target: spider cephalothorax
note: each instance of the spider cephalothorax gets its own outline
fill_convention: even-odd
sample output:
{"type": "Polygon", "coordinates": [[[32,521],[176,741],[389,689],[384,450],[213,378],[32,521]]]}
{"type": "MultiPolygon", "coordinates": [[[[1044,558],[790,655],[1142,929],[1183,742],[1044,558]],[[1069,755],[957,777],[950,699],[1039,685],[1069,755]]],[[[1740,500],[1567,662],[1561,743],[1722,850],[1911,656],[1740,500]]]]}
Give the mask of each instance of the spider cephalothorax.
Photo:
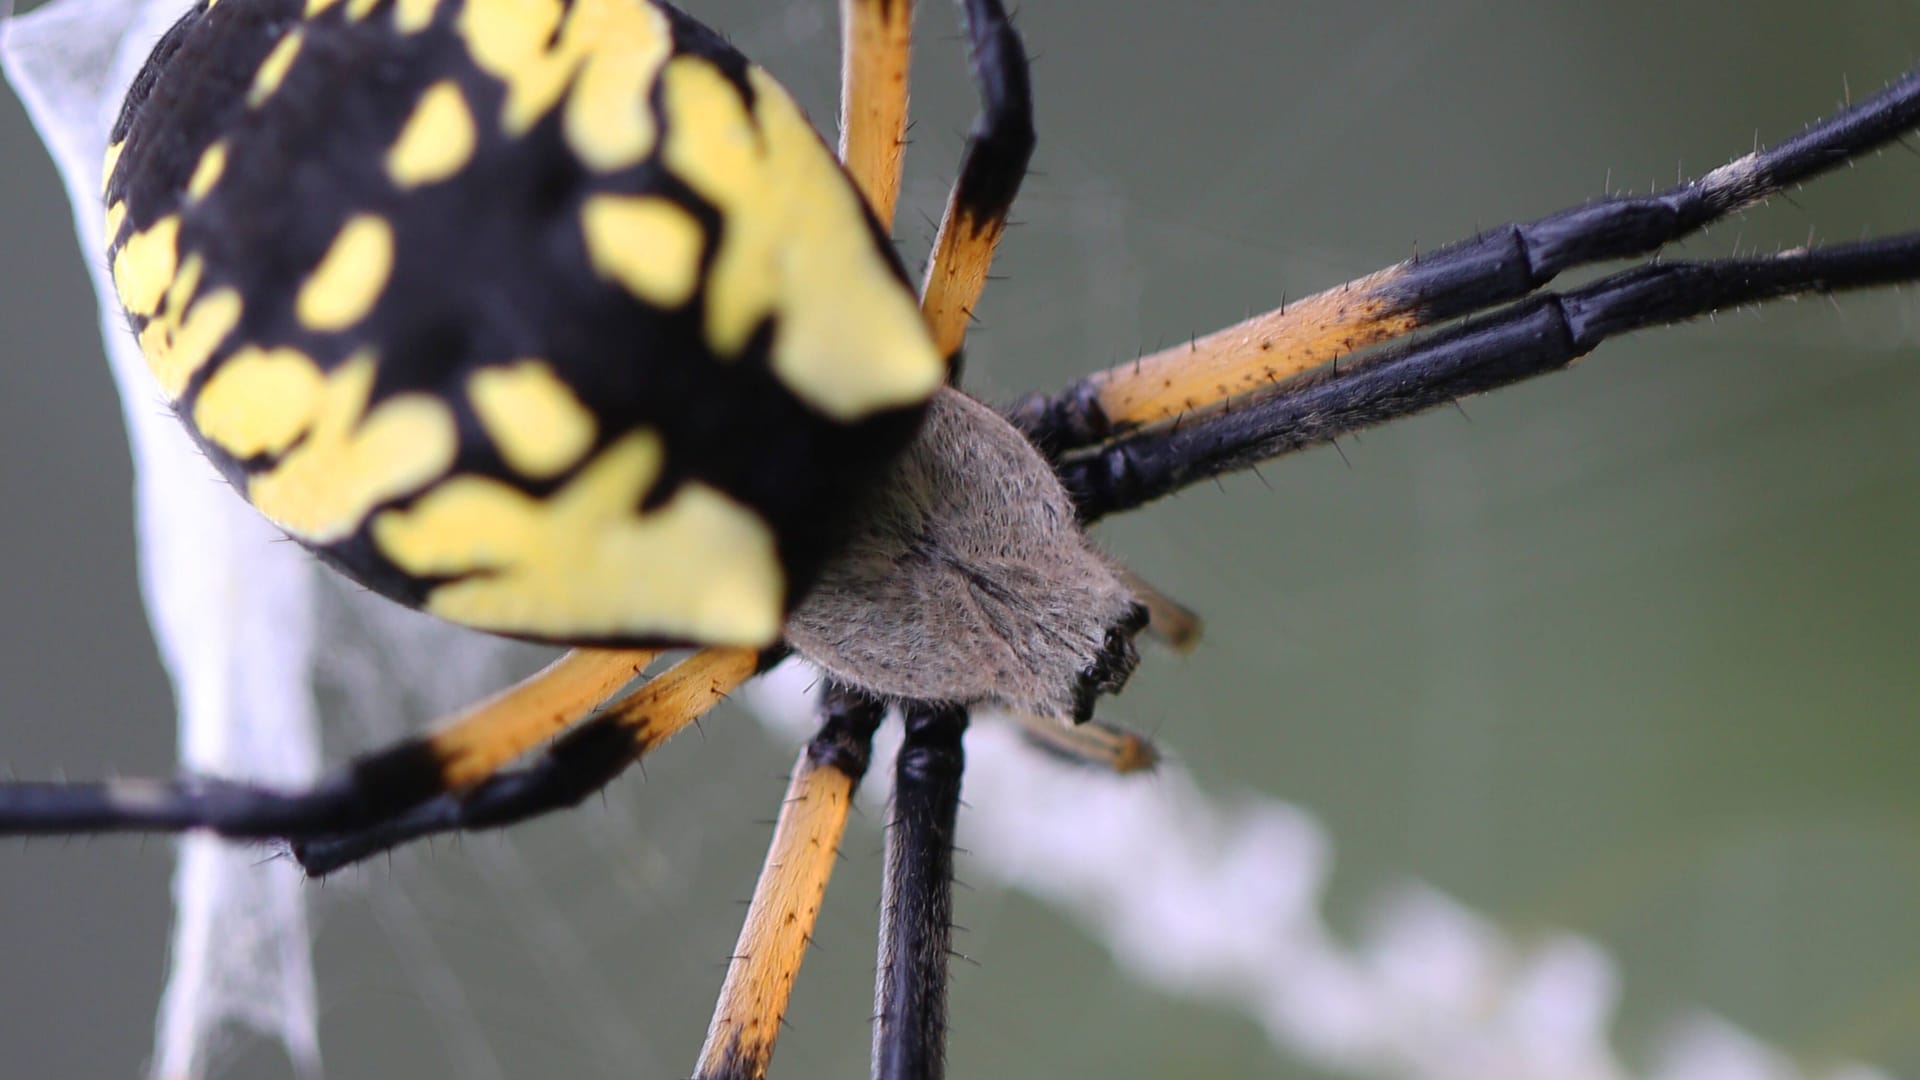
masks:
{"type": "Polygon", "coordinates": [[[281,791],[229,780],[0,785],[0,832],[205,829],[283,843],[316,875],[429,833],[503,825],[580,801],[776,659],[796,651],[825,671],[818,734],[801,754],[697,1070],[701,1077],[761,1076],[767,1065],[875,730],[893,710],[903,722],[881,920],[874,1068],[883,1077],[937,1076],[941,1069],[954,820],[970,709],[1008,707],[1084,758],[1128,770],[1150,759],[1065,730],[1132,674],[1141,629],[1176,637],[1179,610],[1091,547],[1085,526],[1206,478],[1563,366],[1620,332],[1777,297],[1920,278],[1920,235],[1704,263],[1654,262],[1559,293],[1542,290],[1561,270],[1647,252],[1920,127],[1920,72],[1783,144],[1653,195],[1615,197],[1480,235],[998,413],[953,387],[965,328],[1035,141],[1024,52],[999,0],[961,2],[983,105],[917,298],[887,239],[901,172],[911,15],[909,0],[847,0],[840,165],[775,81],[690,17],[657,0],[203,0],[162,39],[128,94],[103,170],[113,284],[160,389],[226,478],[291,537],[391,599],[487,631],[577,646],[544,671],[422,736],[348,764],[308,791],[281,791]],[[699,649],[632,690],[621,690],[672,645],[699,649]]]}
{"type": "Polygon", "coordinates": [[[999,414],[956,390],[936,394],[923,428],[884,483],[865,501],[849,545],[824,569],[819,585],[787,621],[787,638],[802,655],[846,683],[894,698],[999,706],[1082,723],[1090,718],[1095,696],[1119,690],[1139,660],[1131,639],[1147,620],[1122,575],[1085,537],[1072,502],[1047,461],[999,414]]]}

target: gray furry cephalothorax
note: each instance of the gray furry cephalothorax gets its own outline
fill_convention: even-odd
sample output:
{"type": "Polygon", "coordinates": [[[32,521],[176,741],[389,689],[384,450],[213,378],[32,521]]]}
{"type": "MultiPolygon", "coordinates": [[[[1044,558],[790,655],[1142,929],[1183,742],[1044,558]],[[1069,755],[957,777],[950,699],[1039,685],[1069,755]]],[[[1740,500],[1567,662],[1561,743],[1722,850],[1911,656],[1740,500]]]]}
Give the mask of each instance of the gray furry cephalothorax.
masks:
{"type": "Polygon", "coordinates": [[[1098,695],[1119,689],[1138,662],[1132,639],[1147,617],[1115,566],[1092,547],[1055,472],[1026,438],[993,410],[957,390],[943,389],[934,399],[920,434],[867,505],[849,542],[787,622],[785,635],[799,653],[839,680],[885,697],[961,704],[990,703],[1047,716],[1086,720],[1098,695]]]}

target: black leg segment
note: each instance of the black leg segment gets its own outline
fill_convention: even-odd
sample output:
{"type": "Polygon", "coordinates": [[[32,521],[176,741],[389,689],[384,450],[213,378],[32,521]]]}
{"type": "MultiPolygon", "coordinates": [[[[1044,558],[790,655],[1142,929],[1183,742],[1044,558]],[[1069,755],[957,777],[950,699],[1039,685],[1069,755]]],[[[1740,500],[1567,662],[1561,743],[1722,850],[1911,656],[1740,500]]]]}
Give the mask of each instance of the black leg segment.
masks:
{"type": "Polygon", "coordinates": [[[284,791],[255,784],[211,778],[187,778],[167,781],[130,779],[89,782],[0,782],[0,835],[16,835],[205,830],[236,839],[275,839],[354,830],[375,824],[442,791],[440,763],[423,742],[415,740],[333,771],[315,786],[303,791],[284,791]]]}
{"type": "Polygon", "coordinates": [[[872,1074],[881,1080],[937,1080],[944,1075],[947,979],[951,945],[954,836],[964,761],[962,737],[969,721],[966,711],[958,706],[915,702],[904,706],[905,740],[897,756],[892,816],[887,836],[880,923],[872,1074]]]}

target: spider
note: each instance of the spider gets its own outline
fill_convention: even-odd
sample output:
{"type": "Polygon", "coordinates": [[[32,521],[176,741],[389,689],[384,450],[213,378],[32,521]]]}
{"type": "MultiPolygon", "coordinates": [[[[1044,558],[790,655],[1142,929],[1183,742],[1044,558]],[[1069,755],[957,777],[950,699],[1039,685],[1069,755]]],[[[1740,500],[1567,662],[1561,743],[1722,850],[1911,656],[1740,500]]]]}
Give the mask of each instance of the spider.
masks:
{"type": "MultiPolygon", "coordinates": [[[[902,1072],[914,1072],[914,1065],[911,1063],[923,1063],[919,1066],[924,1068],[932,1061],[938,1061],[928,1044],[932,1040],[918,1040],[921,1045],[911,1045],[902,1051],[902,1053],[908,1053],[908,1065],[902,1065],[902,1072]]],[[[1075,480],[1075,490],[1079,490],[1083,496],[1083,505],[1085,505],[1085,500],[1094,500],[1094,498],[1100,498],[1097,493],[1106,490],[1098,480],[1090,479],[1088,477],[1099,477],[1093,473],[1087,473],[1084,468],[1080,473],[1069,473],[1069,475],[1077,475],[1082,480],[1075,480]]],[[[931,990],[939,980],[928,970],[923,970],[903,981],[911,986],[915,986],[924,990],[931,990]]],[[[920,713],[923,719],[927,719],[931,724],[934,721],[940,721],[948,726],[957,726],[954,722],[954,718],[949,712],[944,721],[928,713],[920,713]]],[[[1367,379],[1369,372],[1374,370],[1366,367],[1357,367],[1347,374],[1352,379],[1367,379]]],[[[934,793],[943,801],[943,805],[950,805],[950,788],[941,788],[941,786],[937,786],[938,790],[934,793]]],[[[1195,429],[1202,433],[1206,432],[1206,427],[1203,425],[1197,429],[1191,425],[1188,425],[1187,429],[1183,430],[1182,438],[1190,438],[1195,429]]],[[[1043,417],[1047,413],[1042,409],[1029,409],[1020,415],[1027,415],[1027,417],[1043,417]]],[[[982,21],[991,21],[991,19],[983,19],[979,13],[975,13],[975,35],[979,35],[982,21]]],[[[1239,423],[1248,417],[1248,413],[1242,409],[1241,413],[1236,413],[1237,421],[1225,421],[1225,423],[1239,423]]],[[[936,846],[924,856],[931,860],[935,855],[939,855],[939,846],[936,846]]],[[[1340,388],[1340,375],[1333,375],[1331,385],[1335,388],[1340,388]]],[[[909,834],[907,840],[902,840],[902,844],[912,844],[912,830],[901,830],[905,834],[909,834]]],[[[1031,419],[1028,424],[1033,426],[1033,430],[1041,430],[1039,419],[1031,419]]],[[[276,826],[268,831],[276,834],[289,831],[281,826],[276,826]]],[[[907,865],[918,865],[921,859],[906,859],[907,865]]],[[[932,748],[945,753],[950,753],[950,746],[941,746],[941,748],[932,748]]],[[[1078,709],[1082,702],[1076,699],[1073,703],[1073,709],[1078,709]]],[[[1910,269],[1900,269],[1894,273],[1904,274],[1910,273],[1910,269]]],[[[935,878],[943,877],[943,872],[940,872],[935,869],[935,878]]],[[[1350,398],[1346,398],[1346,390],[1342,390],[1342,400],[1350,400],[1350,398]]],[[[934,903],[939,903],[939,897],[935,896],[930,900],[934,903]]],[[[1325,388],[1330,384],[1321,384],[1321,392],[1325,392],[1325,388]]],[[[1041,438],[1041,442],[1053,442],[1048,438],[1041,438]]],[[[1181,409],[1187,408],[1187,402],[1182,402],[1181,409]]],[[[1298,403],[1298,398],[1286,398],[1286,400],[1293,400],[1298,403]]],[[[1191,458],[1187,455],[1183,455],[1183,461],[1191,458]]],[[[914,1028],[914,1024],[905,1024],[910,1028],[914,1028]]],[[[1443,396],[1452,396],[1452,392],[1449,392],[1443,396]]],[[[1187,362],[1184,358],[1182,362],[1184,367],[1187,362]]],[[[1065,426],[1069,429],[1074,426],[1070,424],[1065,426]]],[[[901,798],[910,798],[910,794],[906,795],[901,798]]],[[[1125,623],[1117,623],[1117,625],[1125,626],[1125,623]]],[[[939,890],[931,890],[936,895],[939,890]]],[[[1139,444],[1131,444],[1131,446],[1139,446],[1139,444]]],[[[1296,311],[1301,308],[1296,305],[1296,311]]],[[[1427,263],[1427,265],[1434,265],[1434,263],[1427,263]]]]}

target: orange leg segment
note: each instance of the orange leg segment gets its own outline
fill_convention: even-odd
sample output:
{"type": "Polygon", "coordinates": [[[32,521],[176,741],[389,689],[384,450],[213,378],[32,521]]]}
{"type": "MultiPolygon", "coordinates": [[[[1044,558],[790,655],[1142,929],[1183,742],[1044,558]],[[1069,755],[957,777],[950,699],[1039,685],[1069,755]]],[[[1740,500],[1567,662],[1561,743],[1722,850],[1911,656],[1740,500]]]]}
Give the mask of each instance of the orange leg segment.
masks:
{"type": "Polygon", "coordinates": [[[780,1027],[836,860],[855,789],[869,762],[872,736],[884,715],[883,705],[839,688],[829,688],[824,699],[826,719],[813,741],[802,752],[782,805],[774,835],[725,979],[695,1074],[697,1080],[755,1080],[766,1075],[780,1027]]]}
{"type": "Polygon", "coordinates": [[[841,0],[842,66],[840,158],[883,228],[891,230],[901,181],[908,112],[912,0],[841,0]]]}

